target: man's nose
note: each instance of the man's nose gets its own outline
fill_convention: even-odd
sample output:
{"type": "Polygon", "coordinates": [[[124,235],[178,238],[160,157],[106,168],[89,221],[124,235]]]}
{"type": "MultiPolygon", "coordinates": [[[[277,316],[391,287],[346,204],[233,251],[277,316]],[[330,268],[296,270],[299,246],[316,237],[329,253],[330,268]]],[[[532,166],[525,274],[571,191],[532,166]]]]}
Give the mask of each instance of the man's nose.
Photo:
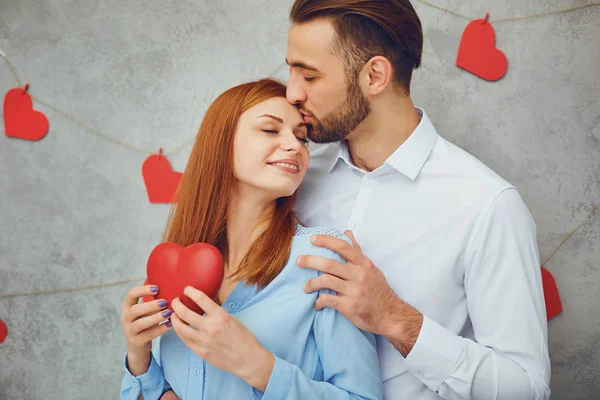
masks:
{"type": "Polygon", "coordinates": [[[306,92],[303,90],[301,85],[296,77],[293,76],[295,75],[291,73],[286,92],[286,96],[288,103],[296,105],[305,103],[307,99],[306,92]]]}

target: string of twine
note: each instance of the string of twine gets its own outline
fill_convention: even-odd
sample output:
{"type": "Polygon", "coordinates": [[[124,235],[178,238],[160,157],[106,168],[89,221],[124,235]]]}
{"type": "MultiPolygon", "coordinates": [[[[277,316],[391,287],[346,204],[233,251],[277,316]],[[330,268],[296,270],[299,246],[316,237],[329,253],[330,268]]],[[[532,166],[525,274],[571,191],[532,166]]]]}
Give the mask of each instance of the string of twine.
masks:
{"type": "MultiPolygon", "coordinates": [[[[551,15],[559,14],[568,12],[589,7],[596,6],[600,5],[600,2],[590,2],[592,3],[583,4],[570,7],[562,9],[533,14],[523,16],[495,19],[490,18],[490,22],[495,24],[504,22],[513,21],[536,18],[551,15]]],[[[473,17],[467,16],[457,12],[441,6],[437,5],[425,0],[417,0],[421,3],[431,7],[451,14],[464,19],[471,20],[478,19],[473,17]]]]}
{"type": "MultiPolygon", "coordinates": [[[[101,284],[89,285],[80,287],[51,290],[14,293],[0,294],[0,299],[28,296],[82,291],[100,288],[111,287],[134,282],[143,282],[145,278],[136,278],[101,284]]],[[[117,144],[141,153],[152,154],[155,152],[139,148],[120,141],[102,133],[96,129],[91,127],[67,113],[36,97],[30,96],[37,102],[58,113],[92,133],[100,136],[117,144]]],[[[534,18],[550,15],[563,13],[589,7],[600,5],[600,1],[585,4],[557,10],[517,17],[499,19],[490,21],[496,23],[534,18]]],[[[592,208],[592,209],[576,226],[567,233],[541,264],[543,266],[547,264],[558,251],[579,228],[589,219],[593,216],[600,207],[600,202],[592,208]]],[[[444,11],[461,18],[471,20],[476,18],[467,16],[446,8],[436,5],[425,0],[417,0],[423,4],[444,11]]],[[[24,86],[18,76],[14,68],[5,54],[0,50],[0,55],[6,62],[13,76],[20,87],[24,86]]],[[[174,154],[194,140],[190,140],[185,142],[173,150],[168,154],[174,154]]],[[[280,64],[269,76],[273,75],[281,66],[280,64]]]]}
{"type": "MultiPolygon", "coordinates": [[[[102,284],[89,285],[81,287],[60,289],[56,290],[37,291],[16,293],[0,294],[0,299],[16,297],[58,293],[82,291],[86,290],[116,286],[128,283],[137,282],[144,282],[145,278],[137,278],[133,279],[124,280],[102,284]]],[[[585,218],[584,218],[570,231],[567,234],[554,249],[550,254],[540,265],[544,267],[547,263],[567,241],[584,223],[586,221],[592,217],[600,207],[600,203],[598,203],[585,218]]]]}
{"type": "MultiPolygon", "coordinates": [[[[110,141],[116,144],[143,154],[155,154],[157,150],[150,150],[134,146],[109,136],[78,119],[66,112],[39,98],[31,93],[31,87],[27,90],[32,100],[63,116],[91,133],[110,141]]],[[[24,86],[15,69],[6,55],[0,51],[0,55],[6,62],[14,78],[20,87],[24,86]]],[[[173,155],[195,141],[195,137],[190,139],[183,142],[183,143],[169,151],[162,151],[162,155],[173,155]]],[[[269,75],[270,76],[274,74],[283,64],[279,64],[269,75]]]]}

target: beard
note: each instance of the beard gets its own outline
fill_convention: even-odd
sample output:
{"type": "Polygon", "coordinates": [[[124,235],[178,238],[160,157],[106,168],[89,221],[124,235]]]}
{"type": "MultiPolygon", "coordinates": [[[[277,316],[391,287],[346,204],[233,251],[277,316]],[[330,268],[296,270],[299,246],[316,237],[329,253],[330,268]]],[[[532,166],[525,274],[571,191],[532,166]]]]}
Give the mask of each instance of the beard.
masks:
{"type": "Polygon", "coordinates": [[[346,92],[346,99],[320,120],[316,119],[313,115],[313,121],[308,132],[308,136],[310,140],[316,143],[330,143],[339,141],[346,138],[371,112],[370,104],[361,91],[355,79],[348,84],[346,92]]]}

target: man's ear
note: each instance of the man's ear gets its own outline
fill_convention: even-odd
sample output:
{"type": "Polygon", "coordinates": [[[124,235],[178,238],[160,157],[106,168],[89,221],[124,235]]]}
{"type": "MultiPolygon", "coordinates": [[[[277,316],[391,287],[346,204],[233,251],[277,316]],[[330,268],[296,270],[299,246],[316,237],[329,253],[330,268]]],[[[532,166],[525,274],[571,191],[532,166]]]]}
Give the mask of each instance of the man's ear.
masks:
{"type": "Polygon", "coordinates": [[[393,73],[393,68],[389,60],[382,56],[375,56],[368,61],[365,65],[366,78],[367,84],[366,90],[369,95],[377,95],[381,93],[392,83],[393,73]]]}

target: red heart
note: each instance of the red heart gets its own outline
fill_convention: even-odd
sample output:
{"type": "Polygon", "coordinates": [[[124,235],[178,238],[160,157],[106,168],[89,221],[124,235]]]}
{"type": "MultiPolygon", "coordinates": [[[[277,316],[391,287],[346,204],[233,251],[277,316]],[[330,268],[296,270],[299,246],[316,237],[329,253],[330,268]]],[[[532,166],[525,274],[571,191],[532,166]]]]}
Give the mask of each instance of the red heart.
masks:
{"type": "Polygon", "coordinates": [[[8,333],[8,329],[5,323],[1,320],[0,321],[0,344],[3,343],[6,338],[8,333]]]}
{"type": "Polygon", "coordinates": [[[554,317],[559,314],[563,311],[560,297],[556,282],[553,276],[549,271],[542,267],[541,269],[542,275],[542,280],[545,303],[546,307],[547,319],[548,320],[554,317]]]}
{"type": "Polygon", "coordinates": [[[34,141],[39,140],[47,134],[49,129],[49,123],[47,118],[43,113],[33,110],[33,102],[26,88],[15,88],[8,91],[5,96],[3,106],[3,111],[5,127],[5,136],[34,141]]]}
{"type": "Polygon", "coordinates": [[[456,63],[457,66],[483,79],[490,81],[494,81],[503,77],[507,70],[508,65],[506,56],[499,50],[495,46],[496,39],[494,30],[491,24],[487,22],[488,14],[485,19],[478,19],[473,21],[468,24],[463,33],[459,47],[456,63]]]}
{"type": "Polygon", "coordinates": [[[172,300],[179,296],[184,305],[201,315],[204,313],[197,304],[184,295],[183,291],[186,286],[191,286],[203,292],[212,299],[216,298],[222,283],[224,275],[224,268],[223,261],[220,251],[215,247],[206,243],[196,243],[186,247],[170,242],[164,242],[155,247],[149,257],[147,264],[147,283],[159,287],[159,293],[153,297],[168,300],[170,309],[172,300]]]}
{"type": "Polygon", "coordinates": [[[163,150],[159,149],[159,153],[148,157],[144,162],[142,168],[142,173],[150,203],[171,203],[175,202],[174,196],[178,185],[183,174],[179,172],[174,172],[167,158],[161,154],[163,150]]]}

